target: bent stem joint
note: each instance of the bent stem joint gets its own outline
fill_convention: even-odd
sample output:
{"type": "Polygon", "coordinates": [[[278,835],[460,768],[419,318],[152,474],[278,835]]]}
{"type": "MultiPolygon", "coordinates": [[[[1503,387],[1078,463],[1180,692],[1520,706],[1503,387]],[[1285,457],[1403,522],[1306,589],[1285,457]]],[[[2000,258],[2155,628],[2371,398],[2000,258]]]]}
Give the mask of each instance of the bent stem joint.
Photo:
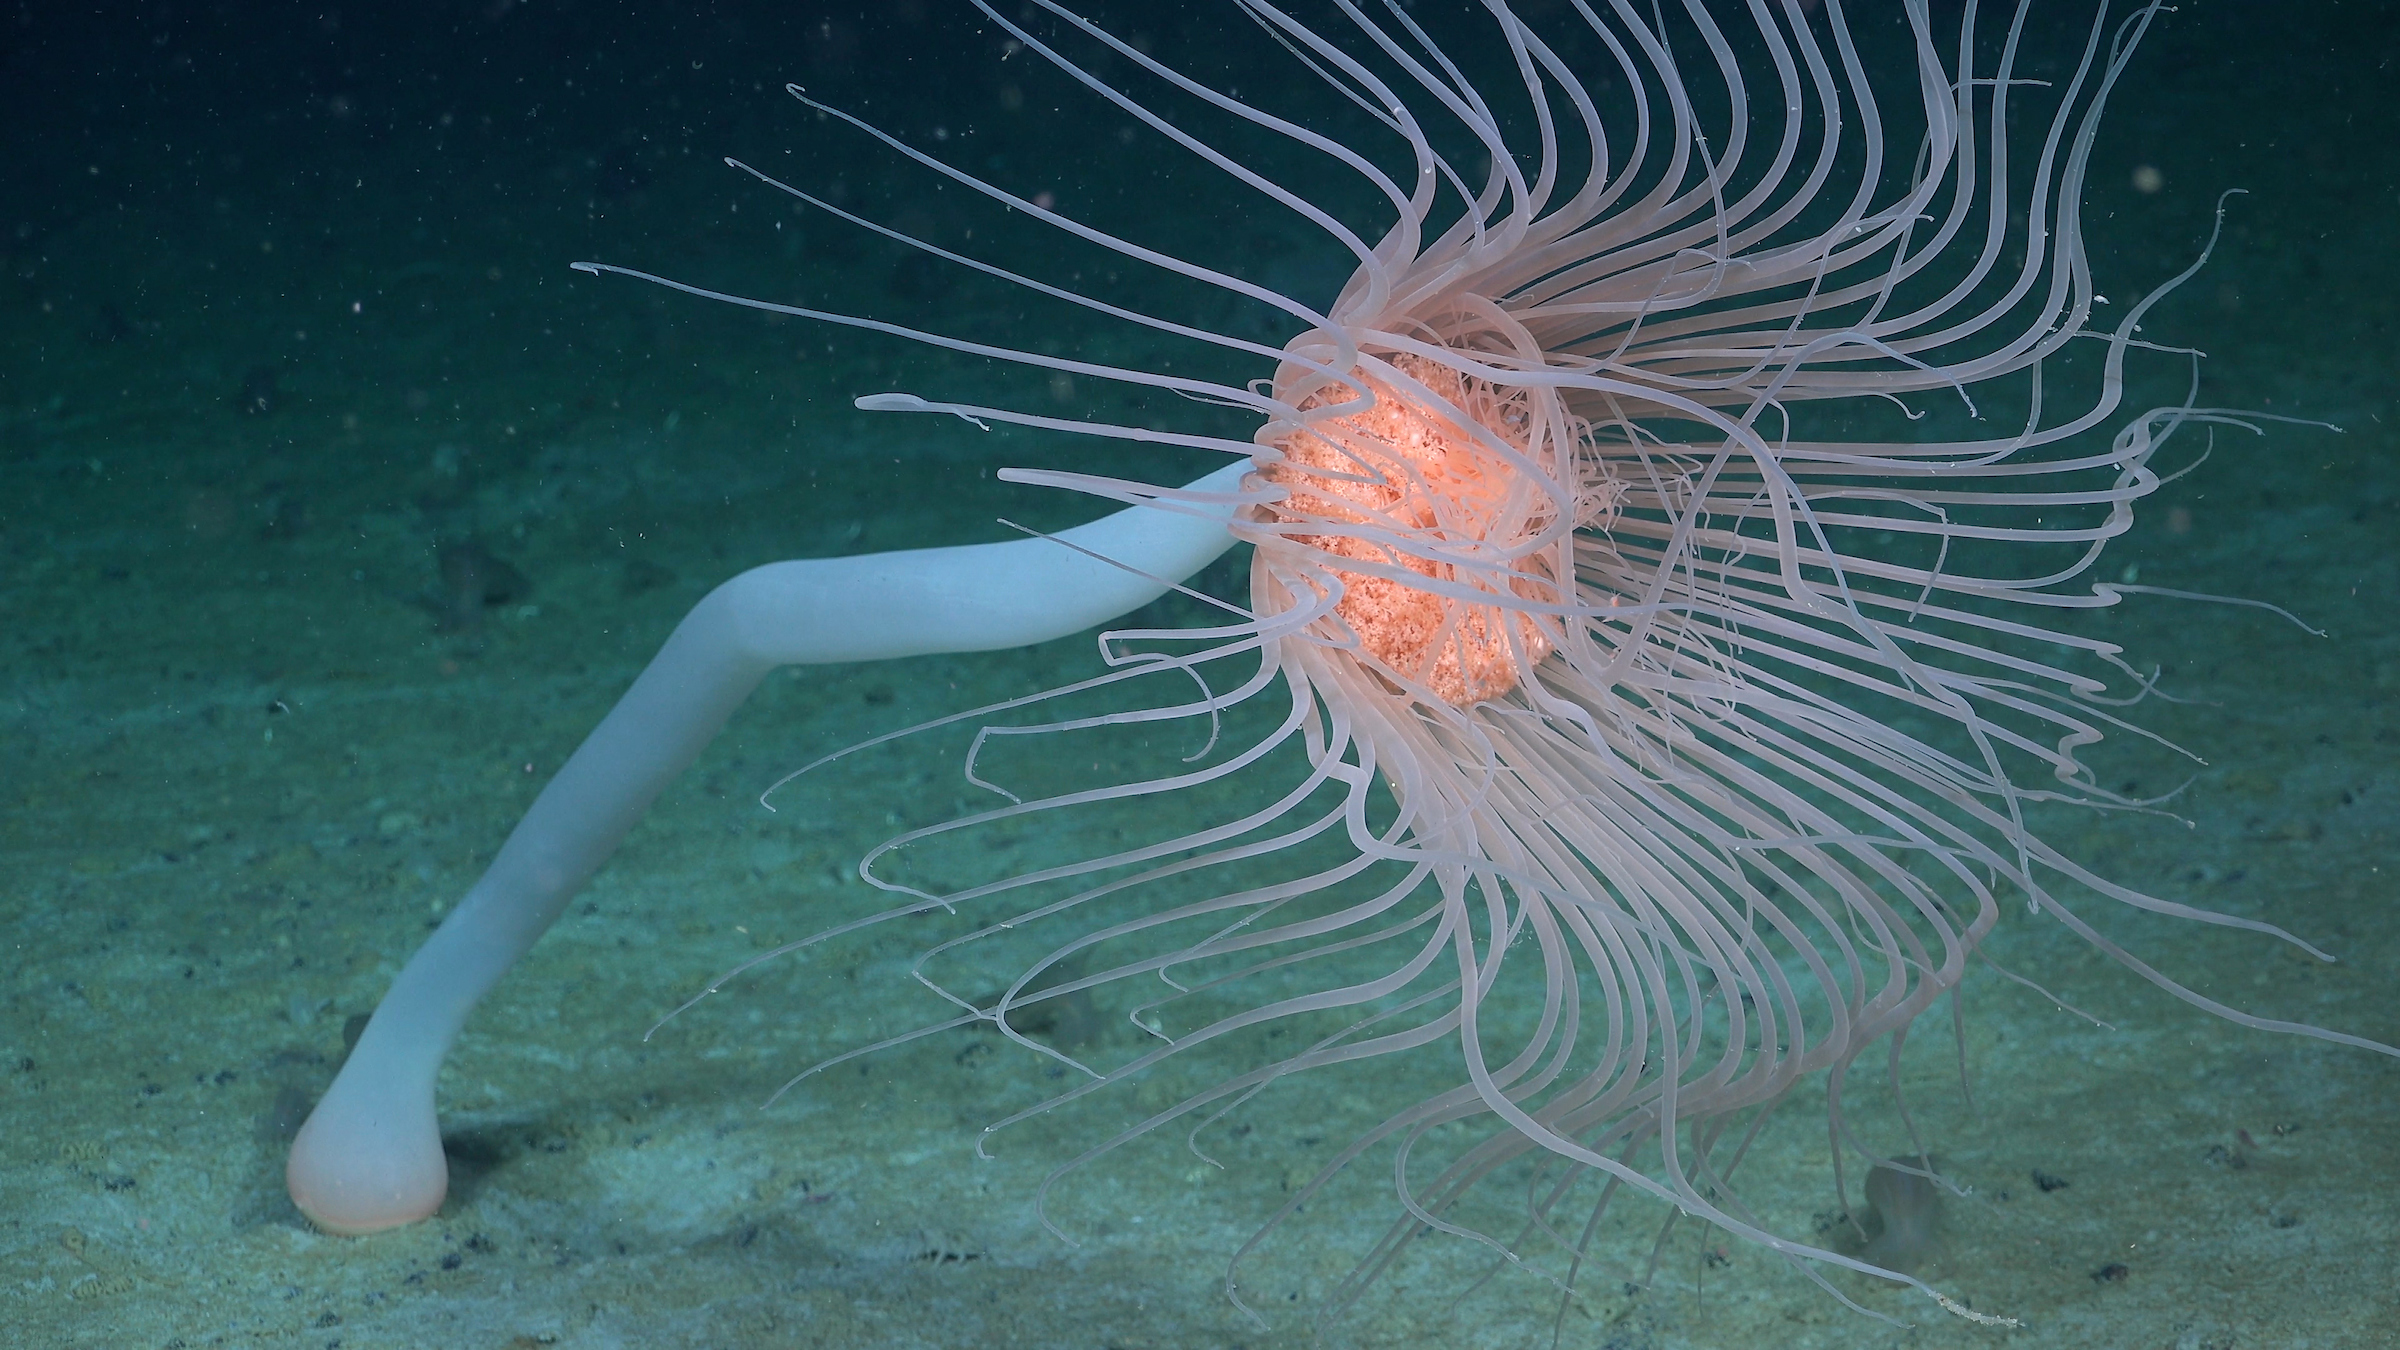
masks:
{"type": "MultiPolygon", "coordinates": [[[[434,1100],[439,1067],[473,1007],[546,930],[667,784],[686,768],[769,671],[781,665],[836,663],[1017,647],[1072,634],[1139,608],[1229,548],[1230,506],[1169,508],[1136,506],[1051,538],[771,564],[735,576],[697,603],[623,697],[547,784],[480,879],[398,976],[290,1149],[286,1180],[293,1201],[321,1230],[359,1235],[418,1221],[439,1209],[448,1181],[434,1100]]],[[[1191,483],[1189,491],[1227,495],[1237,490],[1245,461],[1191,483]]]]}

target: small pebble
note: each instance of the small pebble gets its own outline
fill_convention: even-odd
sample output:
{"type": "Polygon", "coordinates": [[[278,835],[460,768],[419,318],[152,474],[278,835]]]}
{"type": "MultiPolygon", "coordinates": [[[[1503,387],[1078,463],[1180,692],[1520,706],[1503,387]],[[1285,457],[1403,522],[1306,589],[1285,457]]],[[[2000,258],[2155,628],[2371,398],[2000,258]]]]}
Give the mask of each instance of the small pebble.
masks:
{"type": "MultiPolygon", "coordinates": [[[[1940,1244],[1936,1231],[1941,1205],[1941,1187],[1930,1178],[1892,1166],[1878,1165],[1869,1172],[1864,1189],[1869,1211],[1870,1240],[1861,1253],[1863,1259],[1889,1270],[1909,1274],[1936,1257],[1940,1244]]],[[[1918,1157],[1895,1159],[1903,1167],[1931,1169],[1930,1163],[1918,1157]]]]}

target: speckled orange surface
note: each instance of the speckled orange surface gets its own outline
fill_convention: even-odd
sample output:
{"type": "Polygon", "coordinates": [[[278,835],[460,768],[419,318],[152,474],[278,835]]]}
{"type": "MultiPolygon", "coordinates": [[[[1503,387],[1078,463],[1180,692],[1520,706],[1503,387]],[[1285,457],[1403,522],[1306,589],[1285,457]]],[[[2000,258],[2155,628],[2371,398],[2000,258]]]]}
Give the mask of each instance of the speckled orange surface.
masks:
{"type": "MultiPolygon", "coordinates": [[[[1548,558],[1537,555],[1465,569],[1442,556],[1487,549],[1513,552],[1548,520],[1523,521],[1524,505],[1509,500],[1517,466],[1460,427],[1474,407],[1482,432],[1521,455],[1528,449],[1524,419],[1484,385],[1472,391],[1455,369],[1412,354],[1400,354],[1392,364],[1417,386],[1411,392],[1368,376],[1360,381],[1373,404],[1364,410],[1324,420],[1286,438],[1264,475],[1290,492],[1275,513],[1286,528],[1315,524],[1356,529],[1361,533],[1289,535],[1295,544],[1501,597],[1559,601],[1548,558]]],[[[1455,707],[1504,694],[1554,648],[1550,623],[1499,603],[1477,603],[1389,574],[1341,571],[1345,591],[1335,610],[1364,653],[1455,707]]],[[[1303,410],[1355,400],[1357,393],[1345,387],[1311,395],[1303,410]]]]}

